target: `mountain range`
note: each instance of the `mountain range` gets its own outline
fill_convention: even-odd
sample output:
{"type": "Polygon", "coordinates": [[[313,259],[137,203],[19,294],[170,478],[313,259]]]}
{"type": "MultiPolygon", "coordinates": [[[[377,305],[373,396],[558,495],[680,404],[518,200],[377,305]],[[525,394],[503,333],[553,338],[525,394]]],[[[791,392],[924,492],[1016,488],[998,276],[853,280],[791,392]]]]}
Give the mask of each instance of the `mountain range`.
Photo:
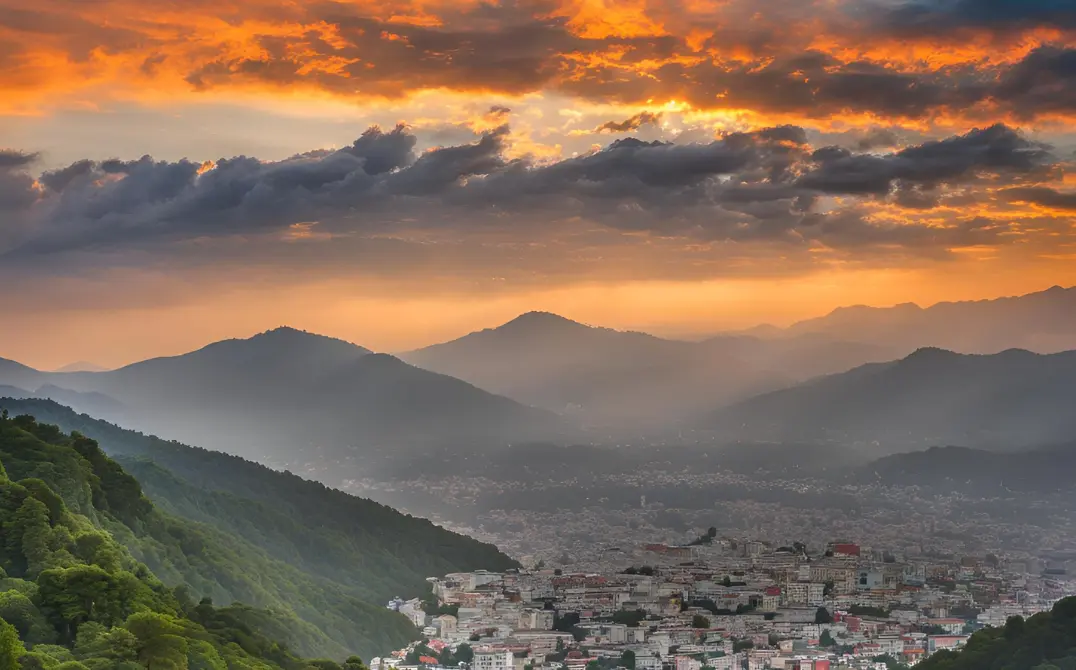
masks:
{"type": "Polygon", "coordinates": [[[991,498],[1005,498],[1027,493],[1073,493],[1076,489],[1071,473],[1076,465],[1076,443],[1070,442],[1014,453],[1002,453],[957,446],[940,446],[918,451],[890,455],[844,473],[835,479],[904,487],[915,486],[947,495],[958,492],[991,498]]]}
{"type": "Polygon", "coordinates": [[[1042,353],[1052,353],[1076,349],[1076,288],[1055,286],[1046,290],[1025,295],[973,301],[941,302],[925,308],[911,302],[884,308],[861,306],[841,307],[824,316],[799,322],[787,328],[760,327],[745,332],[766,339],[796,337],[810,334],[892,348],[905,354],[922,347],[936,347],[964,353],[996,353],[1014,347],[1042,353]]]}
{"type": "Polygon", "coordinates": [[[585,325],[554,314],[533,311],[500,326],[478,331],[450,341],[399,355],[417,366],[463,379],[476,385],[532,405],[579,417],[590,425],[651,428],[675,425],[694,412],[795,383],[815,375],[843,370],[866,361],[887,360],[891,352],[868,344],[858,345],[811,335],[772,341],[746,336],[723,336],[700,342],[663,339],[649,334],[585,325]]]}
{"type": "Polygon", "coordinates": [[[703,424],[726,434],[773,440],[819,440],[876,443],[895,450],[945,444],[1011,449],[1067,441],[1076,433],[1076,351],[1045,355],[1014,349],[991,355],[961,354],[925,347],[898,361],[865,365],[844,373],[819,378],[805,384],[766,394],[717,410],[703,424]]]}
{"type": "Polygon", "coordinates": [[[1070,389],[1049,374],[1059,360],[1037,365],[1035,355],[1009,349],[1035,341],[1043,352],[1076,342],[1076,289],[1058,289],[989,301],[886,308],[851,307],[783,329],[763,328],[690,342],[588,325],[545,312],[530,312],[499,326],[392,357],[345,341],[284,327],[243,339],[224,340],[183,355],[150,359],[110,371],[42,372],[13,361],[0,360],[0,384],[9,396],[48,398],[125,426],[276,464],[308,463],[323,468],[352,463],[366,467],[413,462],[434,449],[489,447],[536,440],[563,442],[663,435],[695,426],[740,439],[843,439],[918,447],[946,443],[998,447],[1044,443],[1067,437],[1062,408],[1070,389]],[[983,349],[1000,359],[948,356],[932,343],[941,341],[966,354],[983,349]],[[1020,392],[1006,387],[1006,374],[1019,374],[1020,392]]]}
{"type": "Polygon", "coordinates": [[[341,458],[368,455],[380,449],[459,441],[505,440],[555,436],[564,429],[557,416],[490,393],[453,378],[416,368],[390,355],[376,354],[346,341],[280,327],[245,339],[222,340],[185,355],[151,359],[106,372],[45,373],[12,362],[0,371],[0,384],[37,390],[27,395],[54,398],[75,408],[128,426],[230,453],[253,454],[262,459],[294,455],[305,450],[331,449],[341,458]],[[115,403],[109,408],[104,397],[115,403]]]}

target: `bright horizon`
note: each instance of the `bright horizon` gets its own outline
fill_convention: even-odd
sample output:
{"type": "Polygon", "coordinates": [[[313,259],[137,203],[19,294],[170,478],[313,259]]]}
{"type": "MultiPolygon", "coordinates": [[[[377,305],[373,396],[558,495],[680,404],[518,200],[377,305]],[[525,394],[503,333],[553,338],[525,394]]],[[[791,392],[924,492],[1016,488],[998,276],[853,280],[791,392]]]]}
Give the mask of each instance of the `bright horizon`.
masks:
{"type": "Polygon", "coordinates": [[[1070,10],[1056,2],[953,2],[909,0],[511,0],[404,0],[298,3],[281,0],[176,3],[154,0],[0,2],[0,90],[0,313],[5,315],[0,354],[49,368],[82,359],[113,366],[287,323],[391,352],[446,340],[531,310],[552,311],[580,321],[683,337],[814,317],[843,305],[981,299],[1076,284],[1076,29],[1070,10]]]}
{"type": "Polygon", "coordinates": [[[197,306],[166,310],[159,318],[135,318],[125,322],[121,337],[109,339],[114,327],[89,314],[73,314],[71,325],[33,341],[11,336],[19,331],[18,327],[0,332],[0,356],[47,372],[80,361],[112,369],[150,358],[183,354],[224,339],[242,339],[283,326],[341,339],[374,351],[395,354],[455,339],[486,328],[495,328],[529,311],[549,312],[590,326],[639,331],[670,339],[691,340],[766,325],[786,327],[803,320],[824,316],[837,308],[862,305],[883,308],[910,302],[926,308],[938,303],[994,299],[1028,294],[1070,284],[1044,283],[1019,292],[1003,293],[964,292],[923,301],[903,292],[886,303],[844,302],[814,310],[793,310],[798,299],[800,308],[809,305],[785,288],[784,294],[761,302],[755,294],[725,292],[723,303],[743,310],[737,314],[717,313],[713,321],[677,319],[679,312],[657,309],[649,315],[628,311],[628,305],[644,296],[656,306],[667,286],[594,287],[591,292],[572,289],[572,300],[564,294],[536,296],[534,307],[519,307],[513,298],[468,307],[466,300],[436,306],[421,301],[401,303],[355,301],[359,309],[379,308],[392,322],[380,328],[375,324],[350,326],[333,316],[341,312],[304,311],[294,303],[287,306],[294,316],[283,310],[249,314],[218,307],[197,306]],[[747,316],[776,305],[788,307],[785,318],[756,320],[747,316]],[[196,315],[213,313],[234,316],[209,325],[199,320],[196,315]],[[435,322],[428,316],[438,308],[447,309],[443,321],[435,322]],[[63,335],[72,331],[83,334],[76,342],[63,335]],[[407,322],[408,313],[423,315],[407,322]],[[721,316],[730,317],[722,327],[721,316]]]}

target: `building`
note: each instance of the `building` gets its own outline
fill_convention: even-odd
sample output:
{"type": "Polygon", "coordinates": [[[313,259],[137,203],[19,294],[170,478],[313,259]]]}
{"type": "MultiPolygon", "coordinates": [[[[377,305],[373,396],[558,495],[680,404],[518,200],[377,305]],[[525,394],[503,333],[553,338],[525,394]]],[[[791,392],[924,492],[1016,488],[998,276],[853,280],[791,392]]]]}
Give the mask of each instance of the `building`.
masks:
{"type": "Polygon", "coordinates": [[[518,624],[520,629],[535,630],[552,630],[554,624],[555,614],[553,610],[524,609],[520,612],[518,624]]]}
{"type": "Polygon", "coordinates": [[[932,635],[927,637],[927,650],[930,654],[940,650],[947,650],[959,648],[965,645],[969,636],[963,635],[932,635]]]}
{"type": "Polygon", "coordinates": [[[474,651],[474,656],[472,662],[472,670],[513,670],[514,666],[513,653],[509,650],[480,649],[474,651]]]}
{"type": "Polygon", "coordinates": [[[784,605],[818,606],[823,604],[824,600],[824,596],[825,584],[818,582],[805,582],[797,581],[788,583],[782,590],[782,600],[784,605]]]}
{"type": "Polygon", "coordinates": [[[432,625],[437,628],[441,639],[454,639],[457,635],[457,629],[458,621],[456,617],[451,615],[445,614],[433,618],[432,625]]]}
{"type": "Polygon", "coordinates": [[[958,635],[962,632],[966,622],[962,619],[956,618],[937,618],[935,619],[928,619],[927,623],[931,626],[940,628],[950,635],[958,635]]]}
{"type": "Polygon", "coordinates": [[[700,661],[693,657],[682,655],[678,655],[674,657],[674,666],[675,670],[701,670],[702,665],[700,661]]]}

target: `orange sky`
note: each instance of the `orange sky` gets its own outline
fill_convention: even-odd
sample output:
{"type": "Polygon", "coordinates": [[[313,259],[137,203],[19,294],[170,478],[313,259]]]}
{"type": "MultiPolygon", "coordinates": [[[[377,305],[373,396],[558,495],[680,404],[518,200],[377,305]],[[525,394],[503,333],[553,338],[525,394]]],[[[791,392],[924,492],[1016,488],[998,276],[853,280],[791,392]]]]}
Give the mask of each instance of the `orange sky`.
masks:
{"type": "Polygon", "coordinates": [[[1076,182],[1072,168],[1076,139],[1076,14],[1046,0],[868,3],[861,0],[408,0],[313,2],[106,0],[90,3],[0,1],[0,283],[19,288],[0,297],[0,310],[19,317],[0,332],[0,355],[47,368],[83,358],[112,366],[286,323],[349,339],[379,350],[402,350],[502,322],[523,311],[540,308],[592,323],[679,335],[794,321],[849,303],[885,304],[993,297],[1076,283],[1076,182]],[[386,133],[351,145],[373,124],[386,133]]]}

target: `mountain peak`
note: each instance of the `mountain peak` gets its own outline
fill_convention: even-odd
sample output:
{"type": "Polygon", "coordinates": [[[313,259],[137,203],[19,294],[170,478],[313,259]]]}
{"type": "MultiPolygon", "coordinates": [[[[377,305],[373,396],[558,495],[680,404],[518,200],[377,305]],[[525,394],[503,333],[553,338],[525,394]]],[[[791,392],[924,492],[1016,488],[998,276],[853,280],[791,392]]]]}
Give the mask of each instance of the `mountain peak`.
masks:
{"type": "Polygon", "coordinates": [[[285,325],[264,331],[253,336],[248,339],[254,339],[260,337],[286,337],[308,335],[318,336],[317,334],[285,325]]]}
{"type": "Polygon", "coordinates": [[[81,360],[66,365],[53,371],[56,372],[63,373],[74,372],[100,372],[108,370],[107,368],[88,361],[81,360]]]}
{"type": "Polygon", "coordinates": [[[919,348],[904,358],[901,362],[918,361],[929,361],[946,360],[963,357],[963,355],[943,348],[927,346],[919,348]]]}
{"type": "Polygon", "coordinates": [[[501,326],[501,328],[517,326],[520,327],[546,327],[551,326],[555,327],[562,326],[587,327],[585,325],[554,313],[542,311],[531,311],[522,314],[501,326]]]}
{"type": "Polygon", "coordinates": [[[276,344],[296,344],[311,342],[331,343],[335,345],[346,345],[367,352],[368,350],[343,339],[316,333],[288,326],[280,326],[254,335],[246,339],[234,340],[238,342],[276,344]]]}

